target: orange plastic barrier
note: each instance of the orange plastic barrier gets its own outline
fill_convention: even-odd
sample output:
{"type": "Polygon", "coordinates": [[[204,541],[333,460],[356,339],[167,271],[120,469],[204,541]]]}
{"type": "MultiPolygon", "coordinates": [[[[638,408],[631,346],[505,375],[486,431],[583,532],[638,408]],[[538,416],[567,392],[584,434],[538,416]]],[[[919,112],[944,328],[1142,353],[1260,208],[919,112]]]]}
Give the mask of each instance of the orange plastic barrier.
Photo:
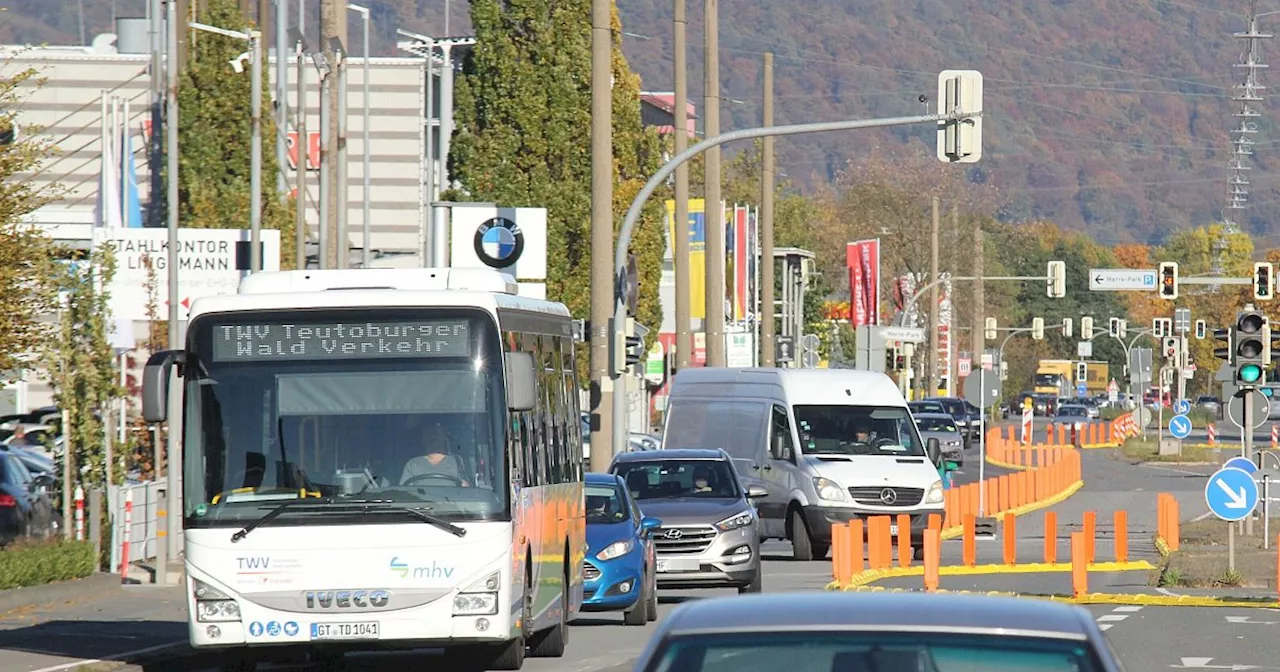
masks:
{"type": "Polygon", "coordinates": [[[1157,497],[1157,537],[1163,540],[1169,551],[1176,551],[1179,547],[1180,530],[1179,519],[1179,506],[1175,497],[1168,493],[1159,493],[1157,497]]]}

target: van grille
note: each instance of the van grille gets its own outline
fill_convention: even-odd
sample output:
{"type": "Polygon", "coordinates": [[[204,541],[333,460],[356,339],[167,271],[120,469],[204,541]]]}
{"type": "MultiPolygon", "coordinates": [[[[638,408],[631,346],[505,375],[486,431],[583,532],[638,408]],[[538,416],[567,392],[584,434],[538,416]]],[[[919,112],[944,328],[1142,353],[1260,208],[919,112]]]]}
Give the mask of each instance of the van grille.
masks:
{"type": "Polygon", "coordinates": [[[869,486],[865,487],[852,487],[848,488],[850,494],[856,503],[866,505],[900,507],[912,507],[920,504],[924,496],[924,490],[919,488],[869,486]],[[892,492],[891,502],[885,502],[885,495],[892,492]]]}
{"type": "Polygon", "coordinates": [[[715,539],[717,532],[713,526],[676,526],[674,527],[663,527],[654,531],[653,538],[656,546],[655,550],[659,554],[672,555],[697,555],[707,550],[715,539]]]}

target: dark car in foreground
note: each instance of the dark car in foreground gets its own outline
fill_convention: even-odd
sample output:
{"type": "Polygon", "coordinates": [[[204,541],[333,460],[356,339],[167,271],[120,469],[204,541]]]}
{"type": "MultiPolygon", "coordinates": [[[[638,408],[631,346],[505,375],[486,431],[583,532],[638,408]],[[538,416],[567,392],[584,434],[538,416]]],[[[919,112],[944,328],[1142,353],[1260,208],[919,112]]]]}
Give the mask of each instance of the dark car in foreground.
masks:
{"type": "Polygon", "coordinates": [[[758,486],[747,488],[742,485],[728,453],[719,449],[664,449],[655,451],[622,453],[615,457],[610,471],[621,477],[637,501],[644,516],[660,519],[663,524],[652,532],[657,555],[657,580],[659,588],[696,588],[735,587],[742,593],[761,592],[762,571],[760,554],[761,524],[751,499],[765,496],[768,492],[758,486]]]}
{"type": "Polygon", "coordinates": [[[637,672],[776,672],[1035,672],[1123,672],[1121,664],[1090,613],[1081,607],[1039,600],[968,595],[942,595],[922,593],[782,593],[689,601],[676,608],[660,625],[633,669],[637,672]]]}

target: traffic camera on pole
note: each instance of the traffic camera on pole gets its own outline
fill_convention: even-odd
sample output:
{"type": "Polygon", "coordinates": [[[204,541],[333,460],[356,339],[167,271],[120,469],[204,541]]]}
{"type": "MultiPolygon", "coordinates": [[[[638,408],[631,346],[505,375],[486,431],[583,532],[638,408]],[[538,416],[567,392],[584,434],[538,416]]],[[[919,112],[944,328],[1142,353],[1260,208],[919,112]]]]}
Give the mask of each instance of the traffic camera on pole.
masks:
{"type": "Polygon", "coordinates": [[[1159,295],[1161,299],[1174,300],[1178,298],[1178,264],[1175,262],[1161,262],[1159,266],[1158,278],[1159,284],[1159,295]]]}
{"type": "Polygon", "coordinates": [[[1044,337],[1044,321],[1042,317],[1037,317],[1032,320],[1031,335],[1034,340],[1042,340],[1044,337]]]}
{"type": "Polygon", "coordinates": [[[1064,261],[1049,261],[1047,265],[1047,296],[1050,298],[1063,298],[1066,294],[1066,269],[1064,261]]]}
{"type": "Polygon", "coordinates": [[[986,317],[984,323],[984,338],[987,340],[996,340],[998,333],[997,322],[997,318],[993,317],[986,317]]]}
{"type": "Polygon", "coordinates": [[[1253,296],[1255,300],[1264,301],[1272,300],[1274,296],[1273,264],[1266,262],[1255,262],[1254,267],[1253,276],[1254,280],[1253,285],[1253,296]]]}
{"type": "Polygon", "coordinates": [[[1255,387],[1263,379],[1265,367],[1270,362],[1270,340],[1266,318],[1261,311],[1249,307],[1238,313],[1234,333],[1234,349],[1237,385],[1255,387]]]}
{"type": "Polygon", "coordinates": [[[1081,318],[1081,337],[1087,340],[1092,340],[1094,333],[1093,317],[1089,316],[1085,316],[1081,318]]]}
{"type": "Polygon", "coordinates": [[[980,72],[972,70],[945,70],[939,73],[937,97],[939,114],[975,114],[980,115],[964,119],[938,122],[936,149],[937,158],[944,162],[974,163],[980,160],[982,153],[982,131],[983,79],[980,72]]]}

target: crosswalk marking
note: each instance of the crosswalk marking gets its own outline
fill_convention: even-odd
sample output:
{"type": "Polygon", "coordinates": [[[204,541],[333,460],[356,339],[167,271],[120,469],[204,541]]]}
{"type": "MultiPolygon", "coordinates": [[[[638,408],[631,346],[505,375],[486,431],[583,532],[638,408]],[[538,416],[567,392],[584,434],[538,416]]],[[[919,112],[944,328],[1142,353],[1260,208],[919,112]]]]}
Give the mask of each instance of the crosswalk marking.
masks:
{"type": "Polygon", "coordinates": [[[1113,609],[1111,613],[1098,616],[1096,620],[1099,624],[1099,628],[1104,631],[1108,630],[1121,621],[1126,619],[1143,608],[1142,606],[1120,606],[1113,609]]]}

